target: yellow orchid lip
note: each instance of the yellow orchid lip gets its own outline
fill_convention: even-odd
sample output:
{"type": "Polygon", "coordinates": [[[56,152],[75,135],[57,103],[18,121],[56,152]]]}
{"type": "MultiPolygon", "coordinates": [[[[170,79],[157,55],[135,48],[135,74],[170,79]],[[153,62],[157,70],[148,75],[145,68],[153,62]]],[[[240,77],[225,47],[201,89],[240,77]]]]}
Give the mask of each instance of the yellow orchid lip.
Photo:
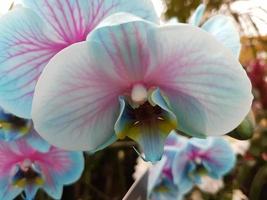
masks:
{"type": "Polygon", "coordinates": [[[17,171],[14,176],[12,181],[12,185],[17,187],[22,188],[26,187],[28,185],[35,185],[40,186],[44,184],[45,182],[44,177],[43,179],[42,174],[35,169],[34,164],[30,164],[32,165],[26,167],[24,166],[17,166],[17,171]]]}
{"type": "Polygon", "coordinates": [[[142,159],[153,162],[160,160],[163,153],[164,144],[165,140],[171,131],[176,129],[178,125],[176,117],[169,108],[168,102],[165,98],[161,93],[159,89],[154,89],[148,93],[147,101],[137,106],[132,106],[132,102],[125,98],[120,98],[121,108],[121,112],[115,125],[115,131],[118,138],[121,139],[128,137],[137,142],[143,150],[145,155],[142,159]]]}

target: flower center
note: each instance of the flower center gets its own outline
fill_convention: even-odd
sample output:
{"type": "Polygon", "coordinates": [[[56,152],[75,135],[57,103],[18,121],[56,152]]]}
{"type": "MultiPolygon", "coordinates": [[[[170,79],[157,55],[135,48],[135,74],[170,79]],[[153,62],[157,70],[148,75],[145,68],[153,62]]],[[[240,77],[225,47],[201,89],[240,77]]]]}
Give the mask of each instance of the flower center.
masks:
{"type": "Polygon", "coordinates": [[[1,129],[7,133],[16,133],[18,132],[23,135],[28,133],[30,130],[32,126],[31,121],[29,120],[17,117],[11,114],[6,113],[2,113],[4,114],[0,115],[0,129],[1,129]]]}
{"type": "Polygon", "coordinates": [[[13,184],[14,185],[18,187],[23,188],[27,185],[42,185],[44,184],[44,180],[40,171],[35,163],[28,159],[25,159],[22,163],[18,164],[16,170],[15,175],[14,175],[12,180],[13,184]]]}
{"type": "Polygon", "coordinates": [[[135,103],[139,105],[142,104],[147,101],[148,96],[148,92],[146,88],[146,87],[141,84],[137,84],[133,86],[131,93],[131,100],[135,103]]]}
{"type": "Polygon", "coordinates": [[[133,112],[130,114],[134,120],[134,124],[132,125],[137,126],[143,124],[147,124],[152,123],[158,121],[158,120],[163,121],[164,119],[162,115],[163,114],[162,109],[158,106],[152,106],[149,102],[145,102],[145,103],[141,105],[137,108],[131,111],[133,112]]]}
{"type": "Polygon", "coordinates": [[[189,177],[194,181],[196,180],[196,176],[200,177],[208,174],[207,170],[206,169],[203,164],[202,158],[198,157],[196,157],[195,159],[194,157],[193,163],[194,163],[196,167],[193,171],[189,172],[189,177]]]}

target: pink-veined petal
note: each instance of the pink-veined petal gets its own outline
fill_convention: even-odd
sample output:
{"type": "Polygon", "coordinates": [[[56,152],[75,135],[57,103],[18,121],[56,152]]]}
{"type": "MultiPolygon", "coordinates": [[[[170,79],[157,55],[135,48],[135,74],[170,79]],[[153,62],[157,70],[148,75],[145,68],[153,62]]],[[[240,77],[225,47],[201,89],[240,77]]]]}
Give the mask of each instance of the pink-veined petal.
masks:
{"type": "Polygon", "coordinates": [[[61,52],[51,60],[41,76],[36,87],[36,91],[33,106],[33,119],[35,127],[40,134],[52,144],[66,149],[94,151],[109,140],[114,133],[114,126],[119,113],[119,96],[124,94],[130,91],[133,84],[143,79],[146,69],[150,62],[148,52],[148,50],[145,45],[146,29],[151,25],[138,19],[137,22],[130,23],[124,27],[119,25],[116,28],[117,34],[112,30],[104,28],[99,29],[90,36],[87,42],[76,44],[61,52]]]}
{"type": "Polygon", "coordinates": [[[152,2],[149,0],[136,0],[132,1],[120,0],[37,0],[23,0],[22,2],[24,6],[26,6],[36,11],[57,34],[62,40],[71,43],[77,42],[85,40],[87,34],[97,26],[103,19],[112,14],[116,12],[128,12],[146,19],[156,22],[159,20],[155,12],[152,2]]]}
{"type": "Polygon", "coordinates": [[[177,117],[180,130],[193,136],[204,137],[207,135],[219,135],[226,134],[240,124],[249,111],[252,102],[251,85],[245,71],[229,49],[201,29],[187,25],[179,25],[175,26],[167,26],[159,28],[150,32],[149,43],[154,56],[153,60],[154,64],[150,67],[151,72],[146,78],[147,81],[155,84],[170,98],[171,105],[177,117]]]}
{"type": "Polygon", "coordinates": [[[73,183],[77,181],[80,177],[83,171],[84,167],[84,160],[82,152],[72,152],[64,151],[58,148],[52,147],[48,153],[44,153],[45,158],[41,158],[36,162],[40,167],[41,171],[45,178],[45,184],[43,188],[49,195],[56,199],[60,199],[63,191],[63,185],[68,185],[73,183]]]}
{"type": "MultiPolygon", "coordinates": [[[[65,45],[49,37],[47,32],[45,32],[46,26],[39,16],[35,14],[35,12],[25,8],[16,8],[16,9],[1,17],[0,22],[0,100],[1,106],[8,111],[20,117],[26,118],[30,118],[31,107],[34,88],[37,80],[44,67],[51,58],[60,50],[65,47],[65,45]]],[[[50,33],[53,37],[53,32],[51,29],[50,33]]]]}
{"type": "Polygon", "coordinates": [[[128,12],[155,22],[159,21],[151,2],[147,0],[137,0],[133,1],[117,0],[23,0],[22,3],[26,8],[19,8],[0,18],[0,73],[1,77],[0,82],[0,104],[7,110],[20,117],[27,118],[31,118],[30,113],[31,113],[32,99],[36,83],[43,69],[50,59],[58,52],[71,44],[86,40],[86,36],[106,17],[116,12],[123,11],[128,12]]]}
{"type": "Polygon", "coordinates": [[[18,158],[16,154],[10,149],[8,144],[14,144],[12,143],[2,142],[1,140],[0,145],[0,199],[11,200],[15,198],[17,196],[22,192],[22,189],[13,187],[11,183],[11,179],[12,179],[11,175],[12,173],[12,169],[14,165],[14,163],[16,163],[18,158]]]}
{"type": "Polygon", "coordinates": [[[75,150],[80,149],[91,151],[96,149],[103,144],[107,142],[114,132],[114,125],[119,111],[118,96],[121,92],[118,76],[113,76],[112,72],[105,70],[105,67],[111,62],[106,54],[102,56],[101,55],[104,50],[99,44],[91,42],[89,46],[86,41],[75,45],[63,51],[53,58],[44,71],[37,84],[36,89],[33,106],[33,114],[34,125],[39,134],[50,143],[63,148],[75,150]]]}

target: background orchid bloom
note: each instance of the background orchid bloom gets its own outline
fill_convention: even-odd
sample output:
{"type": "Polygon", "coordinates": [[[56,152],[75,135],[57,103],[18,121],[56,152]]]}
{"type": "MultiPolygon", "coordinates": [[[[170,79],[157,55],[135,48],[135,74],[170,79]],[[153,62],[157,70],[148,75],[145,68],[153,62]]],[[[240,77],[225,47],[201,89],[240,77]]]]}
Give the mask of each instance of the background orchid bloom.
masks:
{"type": "Polygon", "coordinates": [[[187,143],[184,148],[178,149],[177,147],[177,152],[173,161],[172,174],[174,178],[174,182],[179,185],[179,189],[185,192],[189,192],[195,184],[201,184],[201,178],[208,176],[214,179],[220,179],[229,172],[235,166],[235,162],[236,158],[234,153],[230,145],[225,139],[219,138],[214,137],[214,138],[203,139],[193,138],[189,139],[187,143]]]}
{"type": "Polygon", "coordinates": [[[173,177],[171,177],[169,172],[170,168],[166,167],[167,158],[163,157],[161,161],[159,161],[156,165],[152,166],[149,172],[148,185],[148,199],[151,200],[182,200],[183,198],[183,194],[179,189],[177,185],[173,183],[173,177]]]}
{"type": "Polygon", "coordinates": [[[15,142],[0,142],[0,199],[7,200],[12,200],[24,190],[27,200],[33,200],[39,188],[41,188],[53,198],[56,199],[60,199],[63,191],[63,185],[72,184],[80,178],[84,168],[84,160],[82,152],[72,152],[66,151],[53,147],[51,147],[49,151],[45,153],[40,152],[28,145],[28,143],[24,140],[20,140],[15,142]]]}
{"type": "Polygon", "coordinates": [[[44,140],[40,137],[38,133],[34,130],[33,125],[31,120],[20,118],[13,115],[7,112],[6,112],[2,109],[0,109],[0,141],[3,141],[8,142],[23,139],[31,146],[42,152],[46,152],[49,151],[50,145],[44,140]]]}
{"type": "Polygon", "coordinates": [[[241,48],[239,33],[233,22],[233,21],[229,16],[221,15],[216,15],[212,17],[205,22],[201,25],[201,24],[206,6],[204,4],[200,4],[189,20],[189,23],[196,26],[201,26],[201,28],[213,35],[217,39],[221,42],[227,47],[231,49],[231,50],[238,59],[240,57],[239,56],[241,48]]]}
{"type": "Polygon", "coordinates": [[[158,19],[152,4],[149,0],[136,0],[132,1],[124,0],[37,0],[21,0],[23,7],[16,8],[0,18],[0,105],[6,110],[20,117],[27,118],[31,118],[31,111],[33,94],[36,83],[45,66],[54,55],[74,43],[85,41],[88,34],[106,17],[116,12],[128,12],[152,21],[157,23],[158,19]]]}
{"type": "Polygon", "coordinates": [[[178,186],[174,181],[172,173],[172,168],[174,159],[178,149],[184,148],[188,140],[182,136],[178,136],[174,131],[167,138],[165,144],[164,154],[162,158],[159,162],[154,165],[150,166],[149,170],[148,183],[148,200],[178,200],[183,199],[184,193],[178,186]]]}
{"type": "MultiPolygon", "coordinates": [[[[189,192],[196,185],[203,189],[203,181],[207,180],[207,176],[210,182],[214,182],[215,180],[219,180],[234,167],[235,161],[235,155],[230,146],[224,139],[220,138],[196,139],[197,138],[188,139],[178,135],[173,131],[168,137],[165,144],[163,159],[155,165],[151,166],[149,171],[148,190],[149,199],[154,200],[172,200],[183,199],[183,196],[189,192]]],[[[218,190],[222,186],[217,186],[218,190]]]]}
{"type": "Polygon", "coordinates": [[[127,136],[139,143],[145,154],[145,159],[154,162],[159,160],[162,156],[165,139],[172,130],[178,129],[189,135],[197,137],[205,137],[211,135],[222,135],[230,131],[240,124],[249,111],[252,101],[251,84],[245,72],[230,50],[208,33],[194,26],[182,24],[171,26],[159,26],[134,16],[123,13],[118,13],[108,18],[88,36],[87,41],[73,45],[56,55],[48,64],[38,81],[35,91],[33,103],[33,119],[36,130],[50,143],[56,146],[71,150],[93,150],[104,147],[117,137],[122,139],[127,136]]]}

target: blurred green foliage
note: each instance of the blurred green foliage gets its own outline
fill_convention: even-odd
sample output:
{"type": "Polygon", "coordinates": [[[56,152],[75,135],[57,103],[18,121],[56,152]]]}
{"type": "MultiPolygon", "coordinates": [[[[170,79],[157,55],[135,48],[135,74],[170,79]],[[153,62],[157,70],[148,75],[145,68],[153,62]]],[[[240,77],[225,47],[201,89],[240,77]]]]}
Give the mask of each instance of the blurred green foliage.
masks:
{"type": "MultiPolygon", "coordinates": [[[[204,2],[204,1],[202,0],[165,0],[167,8],[165,15],[167,19],[173,18],[177,18],[180,22],[186,22],[187,20],[194,11],[198,6],[199,4],[204,2]]],[[[207,10],[218,10],[223,3],[230,2],[226,0],[208,0],[210,1],[205,1],[205,3],[207,4],[207,10]]]]}

